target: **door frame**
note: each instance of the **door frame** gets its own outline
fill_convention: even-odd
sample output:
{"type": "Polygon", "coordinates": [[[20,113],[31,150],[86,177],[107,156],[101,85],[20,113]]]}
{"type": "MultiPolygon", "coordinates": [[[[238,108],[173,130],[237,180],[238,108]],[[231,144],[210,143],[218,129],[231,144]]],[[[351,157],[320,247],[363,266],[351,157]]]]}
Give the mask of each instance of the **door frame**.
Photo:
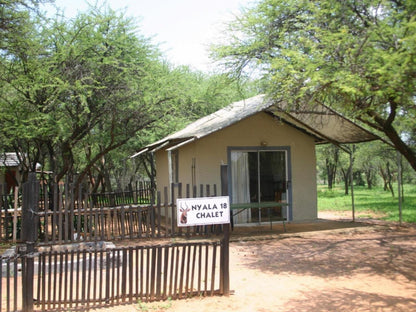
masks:
{"type": "Polygon", "coordinates": [[[293,217],[293,213],[292,208],[293,204],[292,191],[292,175],[291,154],[291,150],[290,146],[228,146],[227,149],[228,170],[228,187],[230,199],[230,203],[232,203],[233,194],[232,193],[232,176],[231,172],[232,168],[231,163],[231,152],[234,151],[260,152],[263,151],[286,151],[287,181],[290,182],[287,189],[288,193],[288,203],[289,201],[287,221],[292,221],[293,217]]]}

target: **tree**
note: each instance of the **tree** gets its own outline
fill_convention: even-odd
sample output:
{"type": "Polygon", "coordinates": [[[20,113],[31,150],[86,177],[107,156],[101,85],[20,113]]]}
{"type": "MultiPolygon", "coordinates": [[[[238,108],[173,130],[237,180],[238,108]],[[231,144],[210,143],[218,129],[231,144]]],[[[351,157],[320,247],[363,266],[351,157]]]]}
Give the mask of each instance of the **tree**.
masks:
{"type": "Polygon", "coordinates": [[[339,148],[333,145],[325,145],[317,148],[317,154],[318,164],[320,164],[321,169],[324,173],[323,175],[326,177],[329,190],[332,189],[336,181],[335,181],[340,158],[339,153],[339,148]]]}
{"type": "MultiPolygon", "coordinates": [[[[156,123],[152,129],[147,130],[144,135],[138,137],[128,144],[130,145],[130,155],[136,150],[182,128],[186,125],[195,120],[214,112],[223,107],[233,102],[258,94],[256,82],[250,81],[238,81],[230,78],[223,74],[206,74],[198,71],[194,71],[186,66],[181,66],[172,69],[166,77],[164,85],[169,91],[173,104],[177,109],[163,119],[156,123]]],[[[141,174],[146,175],[151,179],[154,171],[149,162],[152,159],[147,155],[141,154],[138,159],[134,159],[135,165],[131,167],[142,170],[141,174]]],[[[129,153],[126,149],[125,155],[129,153]]]]}
{"type": "MultiPolygon", "coordinates": [[[[70,20],[57,16],[49,20],[41,15],[29,14],[23,5],[21,24],[7,40],[7,47],[0,56],[0,121],[2,128],[0,134],[1,150],[18,152],[25,167],[24,172],[34,171],[39,163],[43,168],[54,173],[58,181],[67,176],[77,175],[77,183],[87,176],[94,191],[111,191],[113,187],[124,188],[141,174],[137,170],[147,171],[140,162],[128,163],[127,158],[144,145],[160,138],[190,122],[223,106],[253,94],[250,90],[246,93],[242,92],[238,82],[220,74],[207,75],[182,67],[175,68],[163,61],[162,56],[149,39],[142,37],[133,21],[122,14],[111,10],[92,8],[70,20]]],[[[16,7],[10,6],[11,12],[17,11],[16,7]]]]}
{"type": "MultiPolygon", "coordinates": [[[[354,169],[350,161],[350,156],[347,152],[344,152],[340,153],[338,161],[339,175],[341,179],[344,183],[344,191],[345,195],[349,195],[349,188],[354,181],[351,180],[351,170],[355,170],[354,169]]],[[[353,149],[355,148],[354,146],[353,149]]]]}
{"type": "Polygon", "coordinates": [[[34,170],[37,163],[46,164],[55,174],[58,181],[68,174],[78,174],[79,183],[105,155],[125,144],[139,131],[147,128],[168,113],[169,109],[166,104],[169,100],[169,96],[157,88],[166,71],[166,66],[160,61],[157,49],[145,38],[138,36],[137,30],[131,19],[125,18],[122,14],[109,10],[103,12],[93,9],[73,20],[55,19],[50,23],[44,20],[37,20],[28,25],[25,36],[16,36],[10,44],[7,51],[1,55],[2,86],[0,90],[0,115],[2,127],[2,142],[27,158],[28,170],[34,170]]]}
{"type": "Polygon", "coordinates": [[[248,68],[255,68],[267,87],[266,92],[276,99],[285,101],[293,105],[299,102],[311,103],[316,102],[324,103],[338,109],[384,135],[408,161],[416,171],[416,152],[411,143],[416,125],[414,121],[416,116],[415,90],[416,74],[416,24],[415,20],[416,2],[403,0],[368,0],[358,1],[352,0],[340,1],[326,0],[317,2],[304,0],[264,0],[254,7],[245,11],[230,27],[226,44],[217,46],[214,50],[214,56],[222,61],[231,73],[240,75],[248,68]],[[408,121],[408,128],[401,133],[399,124],[408,121]]]}
{"type": "Polygon", "coordinates": [[[26,26],[29,19],[31,13],[36,13],[38,9],[38,5],[41,3],[46,3],[51,1],[45,0],[12,0],[14,1],[6,0],[0,0],[0,50],[7,50],[8,46],[9,40],[13,40],[14,37],[18,37],[24,35],[26,26]]]}
{"type": "Polygon", "coordinates": [[[368,189],[372,189],[372,187],[376,185],[376,181],[378,170],[376,158],[376,148],[381,145],[377,142],[370,142],[365,144],[361,144],[358,148],[355,154],[356,157],[355,166],[357,168],[364,173],[365,178],[368,189]]]}

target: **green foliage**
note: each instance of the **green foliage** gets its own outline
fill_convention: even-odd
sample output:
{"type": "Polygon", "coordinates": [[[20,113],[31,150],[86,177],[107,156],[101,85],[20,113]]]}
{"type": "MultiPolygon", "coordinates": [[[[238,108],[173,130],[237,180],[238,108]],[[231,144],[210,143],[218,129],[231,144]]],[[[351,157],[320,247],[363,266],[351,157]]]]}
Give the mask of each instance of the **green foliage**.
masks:
{"type": "Polygon", "coordinates": [[[171,111],[165,117],[162,122],[158,123],[156,127],[142,133],[142,144],[146,144],[151,143],[173,132],[182,128],[187,124],[195,120],[211,113],[231,103],[258,94],[254,84],[249,81],[241,83],[222,74],[215,74],[209,75],[196,71],[192,71],[188,66],[181,66],[179,67],[170,69],[166,74],[163,81],[163,85],[159,88],[168,94],[171,102],[176,109],[171,111]]]}
{"type": "Polygon", "coordinates": [[[170,309],[172,306],[172,301],[171,297],[168,297],[167,301],[164,303],[145,303],[140,300],[137,301],[137,310],[140,311],[164,311],[170,309]]]}
{"type": "MultiPolygon", "coordinates": [[[[395,190],[390,183],[397,182],[398,176],[398,157],[397,152],[389,146],[378,141],[375,141],[354,145],[354,163],[353,168],[355,185],[365,186],[370,189],[375,186],[383,185],[383,189],[390,190],[394,197],[395,190]]],[[[333,177],[333,183],[338,183],[345,180],[345,175],[340,173],[347,171],[349,164],[349,155],[337,147],[328,145],[318,146],[316,150],[318,179],[319,183],[327,183],[330,190],[331,186],[329,176],[333,177]]],[[[403,183],[413,183],[416,179],[416,173],[411,168],[408,162],[402,157],[400,157],[402,179],[403,183]]]]}
{"type": "Polygon", "coordinates": [[[11,43],[18,37],[24,36],[26,34],[28,22],[30,19],[30,15],[37,13],[38,7],[40,3],[46,3],[53,0],[12,0],[14,1],[6,0],[2,0],[0,3],[0,51],[7,51],[11,43]]]}
{"type": "Polygon", "coordinates": [[[132,21],[117,13],[110,10],[103,12],[92,10],[72,20],[56,19],[51,21],[37,20],[39,24],[31,27],[29,36],[17,37],[1,60],[2,81],[0,110],[3,129],[4,143],[27,156],[32,169],[36,163],[49,164],[48,169],[56,172],[58,181],[66,174],[78,172],[82,179],[102,156],[124,144],[140,129],[145,128],[166,114],[167,109],[162,101],[149,95],[158,90],[152,85],[159,77],[163,68],[156,49],[144,38],[137,36],[136,29],[132,21]]]}
{"type": "Polygon", "coordinates": [[[266,87],[265,91],[276,99],[295,105],[299,102],[321,102],[336,108],[386,136],[416,171],[416,154],[409,138],[414,134],[416,111],[415,101],[416,65],[414,50],[416,43],[416,24],[414,18],[416,7],[414,1],[367,0],[363,1],[349,1],[263,0],[254,7],[245,11],[230,27],[227,43],[214,49],[214,56],[221,60],[231,73],[239,76],[248,68],[256,68],[266,87]]]}
{"type": "MultiPolygon", "coordinates": [[[[385,220],[394,221],[399,221],[399,217],[398,198],[391,196],[390,192],[386,191],[381,187],[376,187],[370,190],[364,187],[354,187],[355,209],[356,213],[361,214],[375,216],[385,220]]],[[[318,211],[351,211],[351,196],[345,195],[342,187],[335,187],[331,190],[329,190],[323,186],[318,186],[318,211]]],[[[410,184],[404,184],[404,198],[402,206],[402,220],[405,222],[409,222],[416,223],[416,185],[410,184]]],[[[394,187],[397,189],[397,183],[394,187]]]]}
{"type": "Polygon", "coordinates": [[[251,95],[243,92],[238,83],[223,75],[205,75],[185,67],[174,68],[164,61],[156,46],[147,38],[143,37],[134,21],[123,14],[104,7],[91,7],[71,20],[59,16],[49,19],[34,12],[29,6],[39,1],[21,1],[0,3],[2,17],[0,55],[0,123],[2,127],[0,134],[0,151],[15,151],[24,157],[25,172],[34,171],[37,163],[42,164],[43,169],[54,172],[58,181],[66,175],[78,174],[78,181],[88,176],[95,189],[100,185],[109,192],[112,188],[110,176],[114,177],[118,188],[123,188],[139,176],[140,164],[126,161],[137,149],[178,129],[184,125],[229,103],[251,95]]]}

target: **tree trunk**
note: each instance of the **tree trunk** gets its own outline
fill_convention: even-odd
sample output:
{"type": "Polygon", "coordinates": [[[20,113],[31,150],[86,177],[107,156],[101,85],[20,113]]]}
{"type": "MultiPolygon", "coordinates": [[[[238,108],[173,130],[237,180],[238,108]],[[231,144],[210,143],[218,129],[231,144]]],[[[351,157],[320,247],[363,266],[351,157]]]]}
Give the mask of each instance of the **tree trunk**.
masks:
{"type": "Polygon", "coordinates": [[[393,98],[389,99],[390,107],[390,111],[389,115],[387,119],[384,118],[375,111],[371,110],[367,111],[368,116],[376,122],[374,123],[370,122],[362,118],[359,118],[361,121],[374,128],[378,130],[383,132],[390,140],[393,145],[400,154],[404,156],[412,167],[415,172],[416,170],[416,154],[409,145],[404,142],[401,137],[397,132],[393,125],[394,120],[399,106],[393,98]]]}
{"type": "Polygon", "coordinates": [[[148,154],[143,155],[141,159],[145,170],[150,180],[151,184],[151,189],[154,190],[156,189],[156,183],[155,179],[156,175],[156,169],[154,165],[154,161],[153,156],[151,153],[146,153],[148,154]]]}
{"type": "Polygon", "coordinates": [[[337,157],[338,152],[336,151],[334,156],[335,160],[334,162],[331,162],[329,158],[326,158],[325,163],[326,161],[326,166],[328,181],[328,189],[332,189],[334,184],[336,175],[337,167],[338,155],[337,157]]]}
{"type": "Polygon", "coordinates": [[[106,191],[108,192],[112,192],[113,190],[111,183],[109,171],[105,168],[103,168],[104,177],[105,187],[106,191]]]}
{"type": "Polygon", "coordinates": [[[68,174],[72,173],[72,171],[74,163],[74,159],[71,147],[69,143],[68,142],[64,142],[61,147],[62,149],[61,155],[62,159],[63,165],[61,169],[57,174],[56,179],[57,179],[56,183],[62,180],[66,174],[68,174]]]}
{"type": "Polygon", "coordinates": [[[390,165],[388,161],[386,165],[387,171],[387,179],[388,177],[387,181],[388,187],[392,194],[392,197],[395,197],[394,190],[392,186],[392,180],[393,176],[390,169],[390,165]]]}
{"type": "Polygon", "coordinates": [[[349,186],[351,182],[350,181],[350,173],[351,167],[350,167],[346,170],[343,168],[341,168],[341,173],[342,171],[344,183],[345,195],[348,195],[349,193],[349,186]]]}
{"type": "Polygon", "coordinates": [[[380,174],[383,180],[383,190],[386,191],[387,191],[388,187],[387,180],[387,175],[384,171],[383,167],[380,164],[379,168],[380,174]]]}
{"type": "Polygon", "coordinates": [[[370,190],[372,189],[374,177],[373,173],[371,169],[366,169],[365,172],[366,180],[367,184],[367,188],[370,190]]]}
{"type": "Polygon", "coordinates": [[[327,162],[327,169],[328,185],[328,189],[332,189],[333,187],[333,178],[332,171],[329,164],[328,165],[328,160],[326,160],[327,162]]]}

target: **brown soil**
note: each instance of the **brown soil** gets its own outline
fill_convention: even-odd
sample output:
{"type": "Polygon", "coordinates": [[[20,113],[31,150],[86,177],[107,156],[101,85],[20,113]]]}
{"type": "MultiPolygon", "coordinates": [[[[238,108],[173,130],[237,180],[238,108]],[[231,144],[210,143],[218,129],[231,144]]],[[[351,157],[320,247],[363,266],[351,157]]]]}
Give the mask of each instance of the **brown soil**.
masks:
{"type": "Polygon", "coordinates": [[[305,224],[288,224],[286,234],[281,225],[273,225],[272,231],[268,226],[247,236],[235,231],[230,246],[230,272],[232,295],[221,297],[195,298],[166,302],[140,303],[108,309],[101,309],[96,311],[183,311],[187,312],[220,311],[294,311],[416,311],[416,227],[412,225],[400,225],[367,219],[360,219],[355,223],[351,223],[346,216],[323,213],[319,216],[327,219],[305,224]]]}

